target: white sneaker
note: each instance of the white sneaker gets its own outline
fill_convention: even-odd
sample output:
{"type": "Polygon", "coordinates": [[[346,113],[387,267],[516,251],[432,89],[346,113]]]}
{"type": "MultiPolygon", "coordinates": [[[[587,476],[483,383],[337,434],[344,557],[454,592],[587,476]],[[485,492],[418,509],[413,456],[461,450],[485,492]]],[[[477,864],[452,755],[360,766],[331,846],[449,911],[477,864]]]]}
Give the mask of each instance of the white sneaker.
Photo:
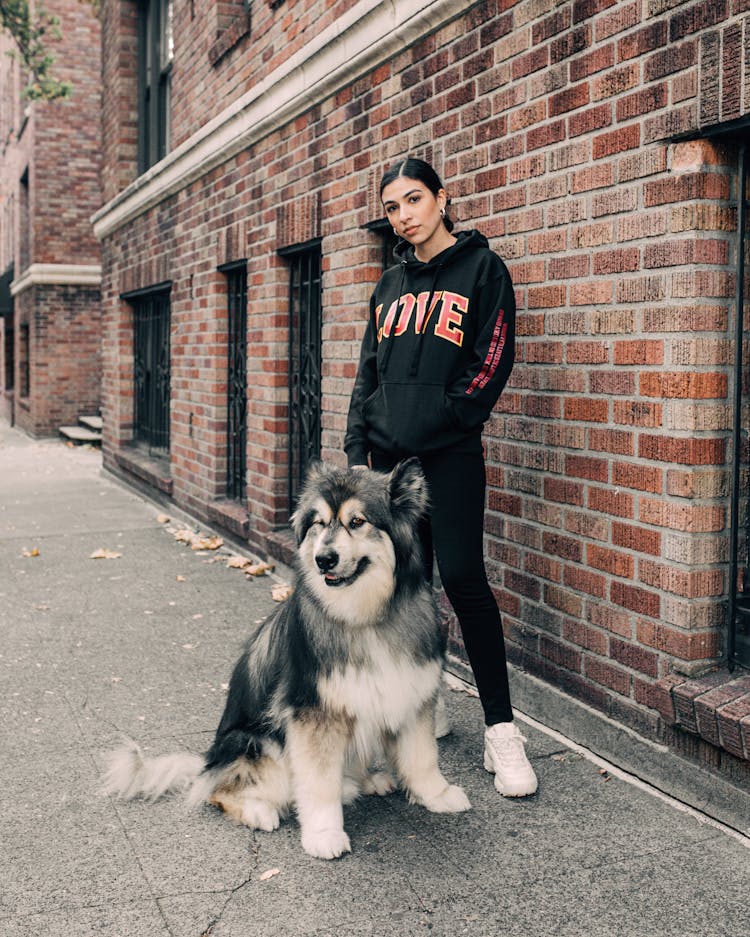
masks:
{"type": "Polygon", "coordinates": [[[448,714],[443,689],[441,689],[437,697],[435,709],[435,738],[440,739],[450,734],[452,728],[448,714]]]}
{"type": "Polygon", "coordinates": [[[519,731],[514,722],[495,724],[485,730],[484,768],[495,774],[494,784],[497,791],[506,797],[521,797],[531,795],[537,790],[538,782],[534,771],[526,755],[524,745],[527,740],[519,731]]]}

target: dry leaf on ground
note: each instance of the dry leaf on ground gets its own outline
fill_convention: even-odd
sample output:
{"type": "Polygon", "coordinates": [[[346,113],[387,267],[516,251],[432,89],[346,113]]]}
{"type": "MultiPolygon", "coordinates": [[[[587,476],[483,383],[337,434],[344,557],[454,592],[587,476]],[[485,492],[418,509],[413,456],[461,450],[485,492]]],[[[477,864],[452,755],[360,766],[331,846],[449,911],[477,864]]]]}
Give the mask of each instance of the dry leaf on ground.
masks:
{"type": "Polygon", "coordinates": [[[41,554],[38,548],[35,547],[29,550],[27,549],[22,549],[22,556],[27,557],[37,557],[41,554]]]}
{"type": "Polygon", "coordinates": [[[261,576],[271,572],[275,569],[273,564],[266,563],[261,561],[255,564],[249,565],[243,569],[248,576],[261,576]]]}
{"type": "Polygon", "coordinates": [[[156,519],[157,523],[164,524],[170,522],[171,518],[167,515],[162,513],[162,514],[157,515],[156,519]]]}
{"type": "Polygon", "coordinates": [[[249,565],[251,561],[246,558],[239,556],[232,556],[227,559],[226,564],[228,568],[234,568],[243,569],[249,565]]]}
{"type": "Polygon", "coordinates": [[[215,550],[220,548],[224,542],[222,538],[217,536],[211,537],[197,537],[191,544],[191,549],[195,551],[202,550],[215,550]]]}
{"type": "Polygon", "coordinates": [[[280,874],[281,870],[278,868],[272,868],[262,873],[259,877],[259,881],[266,881],[280,874]]]}
{"type": "Polygon", "coordinates": [[[94,559],[112,559],[119,558],[123,555],[121,553],[104,548],[100,548],[92,553],[89,558],[94,559]]]}
{"type": "Polygon", "coordinates": [[[272,588],[272,600],[279,602],[286,600],[292,593],[292,587],[286,583],[277,583],[272,588]]]}
{"type": "Polygon", "coordinates": [[[188,529],[182,529],[175,531],[173,535],[175,540],[179,542],[191,543],[195,540],[197,535],[192,531],[188,529]]]}

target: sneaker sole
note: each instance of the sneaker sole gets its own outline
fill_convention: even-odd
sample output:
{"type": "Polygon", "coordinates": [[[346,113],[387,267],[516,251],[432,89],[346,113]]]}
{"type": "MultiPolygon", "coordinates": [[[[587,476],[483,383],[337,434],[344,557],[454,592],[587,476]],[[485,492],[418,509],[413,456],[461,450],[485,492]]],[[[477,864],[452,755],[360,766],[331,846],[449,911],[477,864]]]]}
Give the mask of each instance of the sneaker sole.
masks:
{"type": "Polygon", "coordinates": [[[491,759],[485,750],[484,757],[484,767],[486,771],[495,775],[494,782],[495,788],[502,796],[510,798],[521,798],[533,795],[538,791],[538,783],[530,790],[505,790],[501,782],[496,773],[491,759]]]}

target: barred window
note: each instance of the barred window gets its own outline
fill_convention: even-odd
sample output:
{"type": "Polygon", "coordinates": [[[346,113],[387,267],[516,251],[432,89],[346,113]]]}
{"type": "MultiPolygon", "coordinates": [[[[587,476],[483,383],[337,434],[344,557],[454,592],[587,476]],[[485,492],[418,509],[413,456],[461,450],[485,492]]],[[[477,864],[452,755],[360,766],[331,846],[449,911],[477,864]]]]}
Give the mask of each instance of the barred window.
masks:
{"type": "Polygon", "coordinates": [[[279,253],[289,261],[289,422],[288,473],[289,513],[294,509],[306,471],[311,461],[321,456],[321,375],[322,371],[321,256],[320,240],[316,239],[305,244],[283,249],[279,253]]]}
{"type": "Polygon", "coordinates": [[[169,454],[170,426],[170,284],[163,284],[156,288],[122,296],[133,307],[134,397],[133,432],[134,442],[147,448],[151,455],[164,456],[169,454]]]}
{"type": "Polygon", "coordinates": [[[246,452],[247,444],[246,421],[247,397],[247,262],[244,260],[235,264],[223,266],[219,269],[225,274],[227,283],[227,325],[228,339],[227,356],[228,360],[227,379],[227,453],[226,498],[244,502],[246,495],[246,452]]]}

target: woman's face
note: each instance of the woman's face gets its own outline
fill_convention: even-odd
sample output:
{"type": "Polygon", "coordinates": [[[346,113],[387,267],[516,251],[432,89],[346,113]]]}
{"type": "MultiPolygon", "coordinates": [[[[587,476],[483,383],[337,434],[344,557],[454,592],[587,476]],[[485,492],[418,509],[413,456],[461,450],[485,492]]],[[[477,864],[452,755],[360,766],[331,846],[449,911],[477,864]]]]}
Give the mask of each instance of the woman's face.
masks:
{"type": "Polygon", "coordinates": [[[426,260],[455,241],[443,224],[441,213],[447,202],[445,190],[441,189],[434,195],[422,182],[402,176],[387,185],[382,192],[382,199],[387,219],[397,234],[414,246],[418,258],[426,260]]]}

